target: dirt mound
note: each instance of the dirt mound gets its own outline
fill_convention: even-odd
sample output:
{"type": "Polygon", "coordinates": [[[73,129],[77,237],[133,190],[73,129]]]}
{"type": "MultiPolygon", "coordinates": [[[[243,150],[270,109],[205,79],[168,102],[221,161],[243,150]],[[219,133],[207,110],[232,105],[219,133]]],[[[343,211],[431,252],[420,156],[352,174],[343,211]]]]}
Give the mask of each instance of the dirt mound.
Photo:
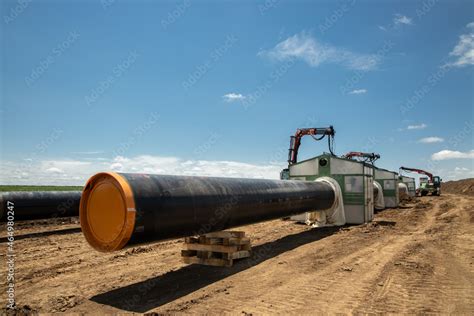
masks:
{"type": "Polygon", "coordinates": [[[474,178],[467,178],[469,179],[465,179],[454,181],[443,182],[442,185],[441,190],[446,193],[461,194],[472,196],[474,196],[474,178]]]}

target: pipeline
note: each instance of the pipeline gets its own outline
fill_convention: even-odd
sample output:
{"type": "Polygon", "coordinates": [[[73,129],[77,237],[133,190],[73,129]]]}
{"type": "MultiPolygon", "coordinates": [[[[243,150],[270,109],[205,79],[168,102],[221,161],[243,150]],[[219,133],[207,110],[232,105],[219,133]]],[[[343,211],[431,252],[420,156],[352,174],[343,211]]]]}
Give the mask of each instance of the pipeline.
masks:
{"type": "Polygon", "coordinates": [[[13,210],[13,216],[14,220],[20,220],[41,219],[55,217],[70,217],[79,215],[79,207],[81,195],[81,191],[34,191],[30,192],[0,192],[0,221],[6,221],[12,215],[9,211],[13,210]]]}
{"type": "Polygon", "coordinates": [[[204,177],[111,173],[99,173],[89,179],[83,192],[80,205],[80,220],[83,233],[89,244],[96,249],[103,252],[118,250],[130,245],[200,234],[226,229],[242,225],[291,216],[308,211],[323,210],[331,208],[335,200],[335,192],[329,184],[320,182],[285,180],[274,180],[204,177]]]}

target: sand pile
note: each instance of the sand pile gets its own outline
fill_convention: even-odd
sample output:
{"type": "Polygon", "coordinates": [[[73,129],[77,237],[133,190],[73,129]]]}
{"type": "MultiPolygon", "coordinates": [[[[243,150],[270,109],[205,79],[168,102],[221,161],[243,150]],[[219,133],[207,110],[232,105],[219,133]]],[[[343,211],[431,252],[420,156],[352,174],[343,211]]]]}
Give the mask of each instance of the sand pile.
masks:
{"type": "Polygon", "coordinates": [[[444,193],[462,194],[472,196],[474,196],[474,178],[469,178],[467,179],[463,179],[461,180],[444,182],[442,183],[441,192],[444,193]]]}

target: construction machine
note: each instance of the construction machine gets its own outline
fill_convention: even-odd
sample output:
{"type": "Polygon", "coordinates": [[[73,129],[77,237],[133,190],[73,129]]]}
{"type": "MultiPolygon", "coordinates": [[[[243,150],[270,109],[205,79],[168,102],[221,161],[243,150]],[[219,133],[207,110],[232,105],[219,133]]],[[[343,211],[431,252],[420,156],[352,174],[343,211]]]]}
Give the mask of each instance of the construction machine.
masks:
{"type": "Polygon", "coordinates": [[[306,135],[310,135],[314,140],[318,141],[322,140],[326,136],[328,136],[328,145],[330,153],[334,155],[333,151],[333,147],[335,132],[333,126],[322,128],[301,128],[297,129],[295,135],[290,137],[290,145],[289,150],[288,161],[289,165],[297,163],[298,151],[301,144],[301,138],[306,135]]]}
{"type": "Polygon", "coordinates": [[[427,177],[420,177],[419,182],[420,180],[420,185],[416,192],[416,196],[425,196],[429,194],[437,196],[441,195],[441,185],[442,179],[438,176],[433,176],[433,174],[424,170],[420,169],[404,167],[402,166],[399,170],[421,174],[427,177]]]}
{"type": "Polygon", "coordinates": [[[380,159],[380,155],[375,153],[355,152],[349,152],[342,156],[342,158],[360,160],[358,161],[367,162],[373,164],[376,160],[380,159]]]}
{"type": "MultiPolygon", "coordinates": [[[[319,141],[323,139],[326,135],[328,138],[328,148],[332,156],[336,156],[333,152],[333,148],[335,131],[332,125],[328,127],[318,128],[298,128],[295,133],[294,136],[290,136],[290,143],[288,157],[288,162],[289,166],[297,163],[298,155],[299,148],[301,144],[301,139],[303,136],[310,135],[314,140],[319,141]]],[[[280,173],[280,179],[285,180],[289,179],[289,168],[284,168],[280,173]]]]}

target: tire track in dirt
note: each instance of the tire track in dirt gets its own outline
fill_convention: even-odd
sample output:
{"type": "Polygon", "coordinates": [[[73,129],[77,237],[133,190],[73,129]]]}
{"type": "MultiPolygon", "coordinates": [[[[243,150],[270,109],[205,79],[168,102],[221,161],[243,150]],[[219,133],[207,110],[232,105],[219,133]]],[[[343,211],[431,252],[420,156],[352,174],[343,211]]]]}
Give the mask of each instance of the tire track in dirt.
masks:
{"type": "MultiPolygon", "coordinates": [[[[343,239],[339,236],[331,236],[334,240],[331,244],[318,246],[320,241],[300,247],[293,251],[284,254],[285,260],[297,263],[291,268],[287,266],[286,271],[272,269],[273,273],[258,270],[251,272],[241,273],[237,278],[245,280],[250,284],[258,284],[259,280],[251,280],[255,278],[269,280],[281,279],[285,281],[278,284],[266,283],[262,286],[256,287],[247,286],[243,296],[228,295],[216,297],[213,301],[221,301],[222,306],[226,306],[226,311],[231,311],[241,307],[245,312],[258,313],[269,313],[275,310],[289,310],[296,311],[303,306],[315,311],[327,312],[323,305],[316,301],[332,302],[331,307],[342,312],[349,311],[353,308],[352,303],[369,291],[367,284],[376,277],[373,272],[383,266],[385,262],[390,260],[390,255],[405,247],[407,241],[391,236],[383,236],[378,230],[377,224],[369,224],[364,227],[354,227],[343,239]],[[311,254],[318,252],[310,249],[315,246],[320,252],[324,248],[333,250],[341,247],[343,243],[345,251],[336,252],[330,251],[331,257],[322,258],[311,254]],[[329,265],[322,264],[315,269],[313,263],[320,261],[330,261],[329,265]],[[373,257],[374,252],[380,255],[367,265],[366,257],[373,257]],[[344,282],[350,274],[359,276],[348,282],[344,282]],[[313,302],[308,302],[308,297],[318,298],[313,302]],[[362,232],[362,235],[353,236],[352,232],[357,234],[362,232]],[[257,296],[260,302],[254,301],[257,296]],[[376,227],[374,232],[369,229],[376,227]],[[370,233],[364,237],[364,232],[370,233]],[[249,302],[244,305],[240,302],[249,302]]],[[[167,312],[182,311],[182,305],[175,308],[157,310],[167,312]]],[[[201,313],[206,311],[198,307],[189,310],[194,313],[201,313]]],[[[382,227],[382,230],[391,230],[390,226],[382,227]]],[[[184,302],[183,304],[188,310],[191,305],[184,302]]],[[[409,216],[411,214],[407,213],[403,215],[409,216]]]]}
{"type": "Polygon", "coordinates": [[[193,301],[193,294],[155,310],[159,312],[180,312],[184,311],[197,314],[209,312],[209,308],[219,306],[215,311],[222,312],[235,312],[241,310],[246,313],[265,314],[286,311],[294,313],[329,312],[355,313],[359,312],[370,313],[403,312],[408,313],[423,312],[464,311],[472,309],[472,304],[466,308],[454,308],[472,301],[472,281],[457,286],[457,280],[473,273],[453,263],[442,262],[447,256],[436,251],[436,247],[430,244],[438,240],[424,231],[436,231],[438,227],[451,224],[440,220],[439,216],[446,218],[446,211],[439,209],[439,201],[433,200],[434,205],[429,201],[422,201],[420,206],[409,211],[389,210],[380,213],[377,219],[385,223],[385,218],[397,220],[394,228],[384,228],[383,234],[374,234],[373,238],[365,240],[359,236],[364,227],[351,228],[355,236],[332,236],[325,240],[305,245],[265,263],[278,266],[278,260],[292,263],[285,270],[276,268],[270,270],[263,265],[227,279],[236,288],[246,288],[235,294],[231,291],[208,294],[198,302],[193,301]],[[324,258],[312,254],[324,247],[338,247],[337,243],[344,245],[344,251],[324,258]],[[457,275],[445,274],[442,278],[439,271],[445,264],[454,267],[457,275]],[[329,263],[317,265],[316,269],[313,263],[322,260],[329,263]],[[328,242],[331,238],[335,239],[333,243],[328,242]]]}
{"type": "MultiPolygon", "coordinates": [[[[471,261],[470,265],[471,269],[465,269],[470,266],[465,260],[461,260],[453,255],[452,251],[446,251],[448,241],[445,234],[438,234],[438,236],[430,235],[418,242],[413,244],[396,258],[395,262],[386,266],[380,276],[380,281],[383,285],[380,290],[374,289],[376,295],[366,297],[355,312],[369,313],[410,313],[429,312],[440,313],[444,312],[455,313],[472,311],[472,305],[467,308],[457,308],[467,302],[474,302],[473,282],[466,280],[466,276],[474,277],[471,261]]],[[[424,226],[420,227],[423,232],[435,232],[439,233],[447,229],[451,222],[447,223],[439,219],[446,218],[446,215],[456,218],[461,209],[455,209],[451,200],[440,204],[429,212],[428,227],[424,226]]],[[[456,236],[456,233],[449,232],[449,236],[456,236]]],[[[468,258],[466,255],[459,258],[468,258]]]]}
{"type": "MultiPolygon", "coordinates": [[[[421,313],[425,312],[474,314],[473,282],[474,234],[473,197],[444,194],[440,197],[425,197],[411,201],[402,208],[385,210],[377,214],[373,223],[332,230],[311,229],[305,226],[279,220],[241,227],[251,237],[255,252],[253,258],[239,262],[229,270],[190,268],[181,263],[180,252],[183,240],[174,240],[131,248],[111,254],[98,253],[89,247],[80,233],[36,237],[17,241],[17,303],[34,311],[49,312],[53,311],[106,313],[128,312],[132,310],[120,309],[120,302],[136,295],[145,295],[136,312],[143,311],[165,313],[183,312],[196,314],[211,313],[253,313],[257,314],[335,312],[354,313],[421,313]],[[153,287],[146,293],[141,293],[136,285],[151,279],[153,287]],[[191,291],[183,287],[197,283],[203,285],[191,291]],[[105,294],[106,299],[100,303],[93,298],[105,294]],[[106,295],[120,289],[119,296],[106,295]],[[196,271],[199,275],[190,276],[189,271],[196,271]],[[209,277],[215,281],[209,282],[202,280],[209,277]],[[163,295],[170,295],[171,299],[163,299],[163,295]]],[[[54,229],[63,227],[59,225],[49,225],[54,229]]],[[[0,285],[6,286],[2,279],[0,285]]]]}

